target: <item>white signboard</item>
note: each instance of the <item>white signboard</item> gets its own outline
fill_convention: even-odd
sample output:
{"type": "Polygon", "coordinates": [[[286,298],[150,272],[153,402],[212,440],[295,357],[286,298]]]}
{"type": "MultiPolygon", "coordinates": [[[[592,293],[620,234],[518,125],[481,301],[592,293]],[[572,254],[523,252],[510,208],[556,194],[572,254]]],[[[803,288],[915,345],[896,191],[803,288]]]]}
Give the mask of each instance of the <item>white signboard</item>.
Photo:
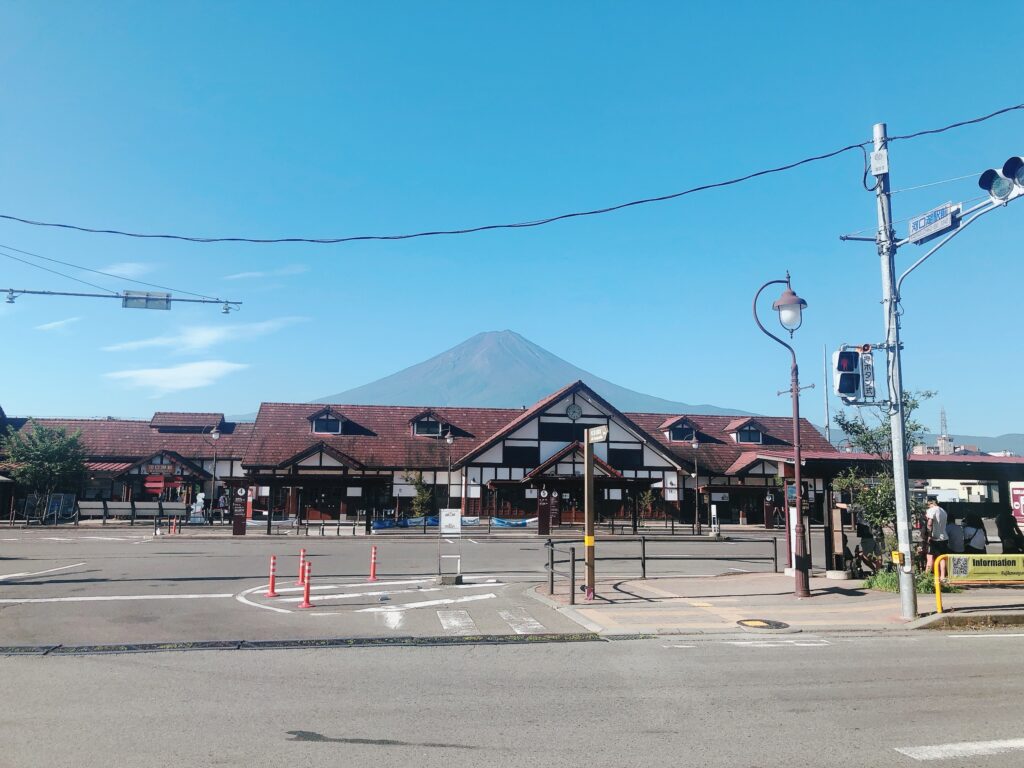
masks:
{"type": "Polygon", "coordinates": [[[607,440],[609,432],[607,425],[599,425],[586,430],[588,443],[594,443],[603,442],[607,440]]]}
{"type": "Polygon", "coordinates": [[[450,509],[446,508],[439,511],[439,523],[440,533],[442,536],[451,535],[461,535],[461,529],[462,517],[460,508],[456,508],[450,509]]]}
{"type": "Polygon", "coordinates": [[[910,220],[908,224],[908,232],[907,241],[914,243],[921,244],[956,227],[959,223],[955,218],[959,208],[951,202],[947,203],[910,220]]]}

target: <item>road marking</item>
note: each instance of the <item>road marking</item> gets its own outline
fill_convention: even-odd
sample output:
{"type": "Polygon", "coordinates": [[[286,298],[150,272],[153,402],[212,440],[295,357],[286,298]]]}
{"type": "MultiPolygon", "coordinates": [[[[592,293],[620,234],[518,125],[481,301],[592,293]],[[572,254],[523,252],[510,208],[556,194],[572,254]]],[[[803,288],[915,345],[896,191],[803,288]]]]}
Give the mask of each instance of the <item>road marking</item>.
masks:
{"type": "Polygon", "coordinates": [[[672,648],[678,648],[682,649],[695,648],[695,645],[677,644],[671,645],[663,645],[662,647],[667,649],[672,648]]]}
{"type": "Polygon", "coordinates": [[[479,634],[479,631],[468,611],[464,610],[438,610],[436,613],[443,629],[454,635],[472,635],[479,634]]]}
{"type": "Polygon", "coordinates": [[[1009,638],[1024,637],[1024,633],[1017,633],[991,634],[986,633],[982,634],[958,634],[948,635],[947,637],[955,639],[961,639],[965,638],[974,639],[1005,638],[1009,638]]]}
{"type": "Polygon", "coordinates": [[[17,577],[36,576],[65,570],[78,567],[87,564],[84,562],[75,564],[36,572],[24,572],[4,575],[0,575],[0,580],[4,580],[17,577]]]}
{"type": "Polygon", "coordinates": [[[526,634],[543,633],[546,628],[527,612],[526,608],[515,608],[510,610],[497,612],[500,618],[508,624],[516,634],[526,634]]]}
{"type": "MultiPolygon", "coordinates": [[[[371,582],[347,584],[320,585],[310,586],[311,591],[318,591],[356,587],[374,587],[393,586],[433,582],[433,579],[417,579],[410,580],[383,582],[371,582]]],[[[302,592],[305,587],[294,587],[278,588],[277,592],[302,592]]]]}
{"type": "Polygon", "coordinates": [[[372,607],[358,610],[354,612],[362,612],[379,613],[401,611],[425,607],[430,607],[438,605],[447,605],[496,598],[497,596],[494,592],[481,595],[473,595],[460,598],[450,598],[409,603],[394,606],[372,607]]]}
{"type": "Polygon", "coordinates": [[[918,761],[939,760],[1001,754],[1014,751],[1024,751],[1024,738],[1002,740],[952,743],[917,747],[895,748],[896,751],[918,761]]]}
{"type": "Polygon", "coordinates": [[[479,542],[473,539],[467,539],[470,543],[477,544],[479,544],[479,542]]]}
{"type": "Polygon", "coordinates": [[[450,539],[445,538],[444,541],[449,544],[455,544],[455,541],[450,539]]]}
{"type": "Polygon", "coordinates": [[[771,640],[731,641],[726,641],[726,644],[742,647],[753,647],[757,648],[768,647],[818,647],[831,645],[829,641],[823,639],[805,640],[790,640],[775,639],[771,640]]]}
{"type": "MultiPolygon", "coordinates": [[[[384,590],[365,592],[351,593],[319,594],[316,596],[318,601],[326,600],[343,599],[370,596],[387,596],[400,594],[423,593],[440,591],[441,587],[433,587],[424,589],[388,590],[384,590]]],[[[294,597],[282,598],[277,602],[288,603],[295,603],[300,602],[305,598],[301,597],[294,597]]]]}
{"type": "Polygon", "coordinates": [[[26,598],[0,599],[0,603],[6,604],[47,603],[79,602],[130,601],[157,600],[186,599],[199,599],[230,598],[235,596],[230,593],[205,594],[176,594],[154,595],[124,595],[102,596],[86,596],[43,598],[26,598]]]}
{"type": "Polygon", "coordinates": [[[280,608],[251,601],[246,597],[255,592],[268,589],[270,584],[266,584],[251,588],[240,593],[234,596],[237,601],[243,604],[279,613],[292,613],[289,609],[280,608]]]}

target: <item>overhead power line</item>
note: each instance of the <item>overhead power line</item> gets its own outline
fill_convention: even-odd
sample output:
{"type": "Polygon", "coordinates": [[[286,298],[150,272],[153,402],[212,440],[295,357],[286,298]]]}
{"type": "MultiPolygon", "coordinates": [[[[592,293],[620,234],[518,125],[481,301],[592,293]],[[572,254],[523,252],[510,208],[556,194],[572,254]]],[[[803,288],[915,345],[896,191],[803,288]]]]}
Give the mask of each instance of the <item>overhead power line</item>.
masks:
{"type": "MultiPolygon", "coordinates": [[[[230,242],[260,244],[295,243],[324,244],[336,244],[360,241],[391,241],[447,235],[462,235],[494,230],[528,228],[537,227],[564,220],[601,215],[637,206],[676,199],[703,191],[731,186],[757,178],[791,170],[804,165],[835,157],[849,151],[862,150],[871,145],[872,140],[847,145],[835,150],[771,168],[764,169],[726,180],[700,185],[674,193],[638,199],[595,209],[567,213],[521,222],[483,225],[457,229],[441,229],[402,234],[380,235],[365,235],[325,238],[293,237],[269,238],[255,238],[235,236],[213,236],[207,237],[165,233],[145,233],[36,220],[0,213],[0,218],[28,225],[63,229],[92,234],[103,234],[145,239],[160,239],[204,243],[230,242]]],[[[1010,112],[1024,109],[1024,103],[1006,107],[983,116],[909,134],[889,137],[888,142],[907,140],[927,135],[939,134],[956,128],[979,123],[1010,112]]]]}
{"type": "Polygon", "coordinates": [[[8,253],[0,252],[1,255],[13,260],[20,262],[34,268],[54,274],[85,285],[105,292],[113,296],[117,296],[116,292],[108,288],[80,279],[59,271],[52,269],[43,266],[21,258],[8,253]]]}

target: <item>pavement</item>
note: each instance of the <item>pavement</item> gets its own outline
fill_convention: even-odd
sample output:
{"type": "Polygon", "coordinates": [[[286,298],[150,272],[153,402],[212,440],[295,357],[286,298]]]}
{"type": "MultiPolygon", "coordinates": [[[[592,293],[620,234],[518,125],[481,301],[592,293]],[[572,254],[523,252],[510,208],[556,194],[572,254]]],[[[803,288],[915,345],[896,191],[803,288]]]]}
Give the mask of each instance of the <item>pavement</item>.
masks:
{"type": "MultiPolygon", "coordinates": [[[[784,630],[823,632],[862,630],[903,630],[929,626],[935,611],[935,595],[918,595],[919,621],[907,622],[900,617],[899,595],[864,589],[862,581],[811,577],[811,598],[798,599],[793,596],[793,577],[772,573],[732,573],[709,577],[658,577],[646,579],[599,579],[594,600],[587,603],[581,593],[573,606],[569,602],[568,584],[563,579],[556,582],[555,594],[549,596],[547,584],[534,588],[534,597],[601,635],[666,634],[695,635],[738,631],[738,621],[757,620],[785,623],[784,630]]],[[[988,587],[943,594],[943,611],[962,616],[967,613],[981,620],[989,616],[1019,617],[1024,624],[1024,589],[988,587]]]]}

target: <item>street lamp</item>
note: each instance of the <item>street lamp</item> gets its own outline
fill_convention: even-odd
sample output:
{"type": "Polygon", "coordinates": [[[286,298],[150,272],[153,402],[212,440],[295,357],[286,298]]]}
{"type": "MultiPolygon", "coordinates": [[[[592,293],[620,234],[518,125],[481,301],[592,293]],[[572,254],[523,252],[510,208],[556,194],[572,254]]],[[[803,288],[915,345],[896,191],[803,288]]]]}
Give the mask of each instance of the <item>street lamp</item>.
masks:
{"type": "Polygon", "coordinates": [[[451,497],[450,493],[451,489],[451,481],[452,465],[451,452],[454,439],[450,427],[446,432],[444,439],[446,443],[447,449],[448,473],[447,472],[446,483],[447,490],[446,495],[447,503],[446,508],[451,508],[451,497]]]}
{"type": "Polygon", "coordinates": [[[753,317],[761,331],[787,349],[791,355],[791,379],[792,417],[796,519],[792,534],[795,538],[795,548],[791,543],[787,500],[787,544],[793,552],[794,583],[794,593],[797,598],[810,597],[809,582],[809,568],[802,511],[801,450],[799,416],[799,382],[797,358],[792,346],[767,330],[758,318],[757,303],[760,295],[768,286],[778,284],[785,285],[785,290],[771,306],[778,313],[780,325],[792,335],[802,325],[802,312],[808,303],[794,293],[791,287],[789,271],[784,280],[767,281],[756,293],[753,302],[753,317]]]}
{"type": "Polygon", "coordinates": [[[697,455],[700,444],[696,438],[696,429],[694,429],[694,438],[691,443],[691,447],[694,452],[694,470],[693,474],[694,482],[695,504],[695,521],[693,529],[695,535],[702,535],[702,527],[700,513],[699,478],[697,455]]]}
{"type": "Polygon", "coordinates": [[[214,425],[208,435],[204,432],[203,437],[213,448],[214,455],[213,458],[213,475],[210,506],[209,525],[213,526],[213,514],[214,506],[217,502],[216,489],[217,491],[217,464],[218,460],[217,443],[221,435],[217,426],[218,425],[214,425]]]}

